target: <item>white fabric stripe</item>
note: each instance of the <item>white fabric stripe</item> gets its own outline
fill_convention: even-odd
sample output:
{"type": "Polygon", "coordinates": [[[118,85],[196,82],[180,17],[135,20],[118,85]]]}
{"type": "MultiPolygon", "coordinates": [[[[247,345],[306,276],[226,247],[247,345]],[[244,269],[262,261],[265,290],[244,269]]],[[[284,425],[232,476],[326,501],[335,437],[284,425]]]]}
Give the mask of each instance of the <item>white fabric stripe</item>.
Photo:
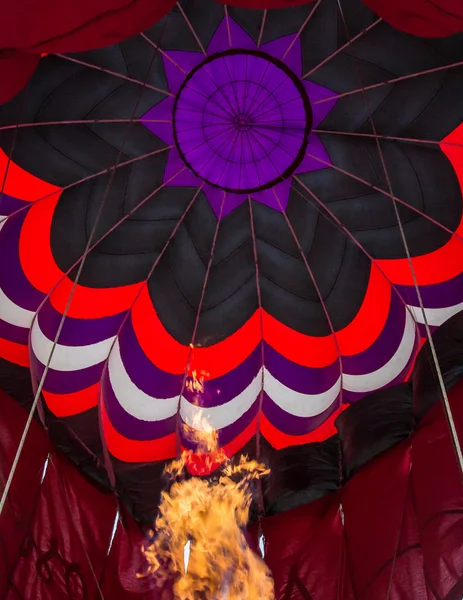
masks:
{"type": "MultiPolygon", "coordinates": [[[[463,302],[452,306],[440,308],[425,308],[425,312],[428,323],[431,326],[440,326],[447,320],[454,315],[463,310],[463,302]]],[[[417,322],[424,324],[424,320],[422,311],[420,307],[413,306],[409,306],[417,322]]]]}
{"type": "MultiPolygon", "coordinates": [[[[0,318],[4,321],[12,325],[24,328],[30,328],[35,313],[19,306],[15,303],[5,294],[0,287],[0,318]]],[[[7,216],[3,215],[0,215],[0,233],[7,220],[7,216]]]]}
{"type": "MultiPolygon", "coordinates": [[[[134,417],[144,421],[152,422],[168,418],[174,415],[177,409],[178,397],[168,398],[155,398],[140,390],[127,374],[121,355],[119,342],[116,341],[109,360],[109,377],[115,394],[124,410],[134,417]]],[[[260,395],[262,374],[260,370],[246,389],[233,399],[220,406],[205,408],[191,404],[186,398],[182,397],[181,404],[181,416],[188,425],[197,428],[203,423],[203,430],[209,428],[220,429],[233,423],[249,409],[260,395]]],[[[265,369],[265,390],[273,401],[285,411],[298,417],[305,418],[319,414],[331,406],[339,395],[341,378],[328,391],[314,395],[301,394],[290,389],[276,379],[265,369]]]]}
{"type": "Polygon", "coordinates": [[[315,416],[323,412],[331,406],[338,396],[341,388],[341,376],[331,388],[326,391],[319,394],[304,394],[293,390],[287,387],[279,381],[266,369],[264,376],[264,389],[272,400],[284,411],[297,417],[306,418],[315,416]]]}
{"type": "Polygon", "coordinates": [[[120,351],[120,345],[117,339],[109,359],[109,378],[115,395],[123,409],[136,418],[141,420],[150,422],[162,420],[171,417],[176,413],[178,405],[178,396],[171,398],[163,398],[159,399],[151,396],[140,390],[130,378],[123,363],[120,351]]]}
{"type": "Polygon", "coordinates": [[[392,381],[403,371],[411,357],[415,344],[415,338],[416,336],[414,319],[407,309],[405,327],[402,339],[396,352],[388,362],[376,371],[370,373],[358,375],[343,374],[343,386],[347,391],[358,392],[369,392],[379,389],[392,381]]]}
{"type": "MultiPolygon", "coordinates": [[[[93,366],[102,362],[107,358],[113,341],[115,336],[94,344],[83,346],[68,346],[57,344],[50,364],[50,368],[60,371],[78,371],[93,366]]],[[[36,319],[32,328],[31,339],[32,350],[37,358],[42,364],[46,365],[52,350],[53,345],[53,341],[48,339],[43,333],[39,326],[38,319],[36,319]]]]}
{"type": "Polygon", "coordinates": [[[29,329],[31,325],[35,313],[19,306],[7,297],[0,287],[0,318],[6,322],[16,326],[29,329]]]}

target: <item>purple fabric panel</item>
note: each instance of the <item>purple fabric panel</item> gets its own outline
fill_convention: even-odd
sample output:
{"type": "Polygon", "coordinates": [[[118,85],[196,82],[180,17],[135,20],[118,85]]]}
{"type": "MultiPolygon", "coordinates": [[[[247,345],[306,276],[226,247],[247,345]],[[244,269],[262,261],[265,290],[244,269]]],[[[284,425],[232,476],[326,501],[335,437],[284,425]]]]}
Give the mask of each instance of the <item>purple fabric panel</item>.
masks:
{"type": "Polygon", "coordinates": [[[187,161],[195,172],[214,185],[237,190],[256,188],[266,185],[288,169],[295,160],[305,137],[306,117],[305,109],[301,94],[288,74],[274,63],[254,54],[231,54],[218,57],[200,67],[190,78],[178,96],[174,122],[178,143],[187,161]]]}
{"type": "MultiPolygon", "coordinates": [[[[221,210],[224,217],[245,201],[250,193],[253,199],[279,211],[286,209],[291,191],[291,168],[298,174],[328,167],[320,160],[332,163],[320,139],[314,134],[310,133],[308,151],[317,158],[304,157],[301,164],[299,152],[305,141],[307,116],[301,92],[285,68],[289,69],[296,77],[302,76],[302,53],[301,40],[294,34],[266,43],[259,48],[232,18],[223,18],[207,49],[207,57],[196,51],[167,51],[163,59],[169,90],[177,95],[176,99],[168,98],[149,110],[141,120],[151,131],[167,144],[174,144],[176,138],[181,154],[176,147],[169,152],[164,178],[172,186],[196,187],[205,181],[204,192],[217,217],[221,210]],[[166,123],[148,123],[149,119],[170,121],[166,123]],[[232,53],[236,49],[250,51],[242,53],[232,53]],[[280,67],[273,59],[281,60],[284,65],[280,67]],[[172,110],[176,101],[175,116],[172,110]],[[223,188],[228,189],[225,198],[223,188]],[[264,55],[255,54],[256,49],[264,55]]],[[[314,124],[320,123],[336,103],[337,98],[316,104],[336,93],[312,82],[304,81],[304,87],[312,104],[314,124]]]]}
{"type": "Polygon", "coordinates": [[[331,164],[331,160],[318,136],[312,132],[309,135],[306,153],[301,163],[295,171],[295,174],[305,173],[308,172],[328,168],[331,164]],[[329,163],[328,165],[324,163],[329,163]]]}
{"type": "Polygon", "coordinates": [[[339,403],[339,395],[335,400],[331,406],[323,412],[318,415],[311,417],[300,417],[289,414],[283,410],[264,392],[263,405],[263,411],[266,417],[274,427],[286,434],[296,436],[310,433],[320,426],[338,407],[339,403]]]}
{"type": "Polygon", "coordinates": [[[187,74],[188,73],[204,60],[204,55],[199,52],[195,52],[175,51],[169,50],[163,58],[163,63],[168,85],[169,91],[175,94],[178,92],[187,74]]]}
{"type": "Polygon", "coordinates": [[[176,375],[164,372],[153,364],[144,353],[138,341],[133,327],[132,320],[128,319],[123,327],[119,337],[121,356],[128,375],[135,385],[145,393],[155,398],[171,398],[180,394],[183,380],[183,375],[176,375]]]}
{"type": "MultiPolygon", "coordinates": [[[[79,319],[67,316],[60,334],[59,340],[59,344],[69,346],[85,346],[100,342],[116,335],[126,313],[118,313],[117,315],[95,319],[79,319]]],[[[48,300],[38,314],[38,322],[43,333],[52,341],[55,337],[57,332],[63,315],[57,311],[48,300]]]]}
{"type": "Polygon", "coordinates": [[[251,198],[256,201],[266,205],[273,209],[278,211],[285,210],[288,203],[291,190],[292,178],[289,178],[277,184],[271,189],[251,193],[251,198]]]}
{"type": "Polygon", "coordinates": [[[299,365],[283,357],[265,342],[265,364],[269,372],[279,381],[289,388],[300,393],[307,394],[318,394],[326,391],[334,385],[340,376],[339,367],[339,362],[337,361],[325,368],[310,368],[299,365]]]}
{"type": "Polygon", "coordinates": [[[174,98],[168,97],[149,110],[140,120],[150,131],[168,145],[173,145],[175,142],[173,133],[172,118],[173,114],[174,98]],[[149,122],[149,120],[158,121],[168,121],[166,122],[149,122]]]}
{"type": "Polygon", "coordinates": [[[227,19],[223,18],[211,40],[207,49],[208,56],[209,55],[228,50],[232,46],[236,48],[252,49],[255,48],[255,44],[253,40],[232,18],[227,19]],[[229,36],[228,27],[230,30],[231,46],[229,36]]]}
{"type": "Polygon", "coordinates": [[[4,194],[0,194],[0,215],[9,215],[18,210],[24,208],[28,206],[31,207],[31,203],[26,201],[20,200],[12,196],[2,193],[4,194]]]}
{"type": "Polygon", "coordinates": [[[294,43],[294,40],[297,36],[293,34],[288,36],[282,37],[262,45],[260,49],[283,62],[298,76],[302,77],[302,51],[300,39],[299,37],[294,43]]]}
{"type": "MultiPolygon", "coordinates": [[[[50,368],[47,373],[44,386],[45,391],[55,394],[68,394],[80,391],[89,387],[95,384],[100,380],[104,363],[100,363],[89,368],[73,371],[60,371],[50,368]]],[[[37,358],[33,352],[31,352],[31,371],[36,381],[40,381],[44,371],[45,367],[37,358]]]]}
{"type": "MultiPolygon", "coordinates": [[[[402,383],[410,370],[415,360],[417,353],[419,349],[419,334],[417,334],[413,351],[410,358],[407,363],[403,370],[399,374],[399,375],[386,385],[378,389],[386,389],[395,385],[402,383]]],[[[343,398],[344,402],[352,403],[371,394],[377,390],[366,392],[354,392],[343,390],[343,398]]]]}
{"type": "Polygon", "coordinates": [[[315,128],[324,120],[327,115],[334,107],[338,99],[331,97],[336,95],[336,93],[324,87],[309,81],[304,81],[304,86],[309,97],[311,104],[313,119],[312,127],[315,128]],[[333,98],[332,99],[321,102],[327,98],[333,98]]]}
{"type": "Polygon", "coordinates": [[[195,175],[189,168],[187,168],[176,147],[175,147],[170,150],[164,174],[163,181],[165,182],[169,181],[168,186],[194,187],[198,187],[202,184],[202,180],[195,175]]]}
{"type": "Polygon", "coordinates": [[[19,240],[21,230],[27,211],[24,211],[19,214],[12,217],[3,225],[0,235],[0,286],[9,299],[16,304],[21,307],[35,312],[45,296],[45,295],[32,286],[25,276],[20,263],[19,252],[19,240]]]}
{"type": "MultiPolygon", "coordinates": [[[[426,308],[443,308],[452,306],[463,302],[463,272],[456,276],[456,277],[446,281],[432,285],[420,285],[419,288],[423,303],[426,308]]],[[[416,291],[415,286],[406,286],[400,285],[396,286],[398,291],[409,305],[419,306],[419,302],[416,291]]]]}
{"type": "MultiPolygon", "coordinates": [[[[163,437],[175,431],[176,421],[176,415],[159,421],[145,421],[138,419],[127,412],[120,404],[115,394],[109,379],[109,375],[106,370],[102,383],[102,394],[108,416],[114,428],[122,435],[130,439],[141,441],[152,440],[163,437]]],[[[162,402],[162,400],[153,400],[153,402],[162,402]]]]}
{"type": "Polygon", "coordinates": [[[0,319],[0,337],[11,342],[19,344],[27,345],[28,341],[29,329],[13,325],[0,319]]]}
{"type": "Polygon", "coordinates": [[[243,194],[236,194],[224,191],[218,188],[208,184],[206,184],[203,189],[206,196],[217,218],[220,214],[221,208],[223,203],[222,217],[224,217],[244,202],[247,201],[247,195],[243,194]]]}
{"type": "Polygon", "coordinates": [[[368,373],[376,371],[390,360],[396,352],[400,344],[403,337],[406,319],[406,309],[401,299],[396,293],[392,292],[389,313],[384,326],[379,336],[371,346],[359,354],[352,356],[347,356],[343,357],[343,369],[344,373],[354,375],[368,373]]]}

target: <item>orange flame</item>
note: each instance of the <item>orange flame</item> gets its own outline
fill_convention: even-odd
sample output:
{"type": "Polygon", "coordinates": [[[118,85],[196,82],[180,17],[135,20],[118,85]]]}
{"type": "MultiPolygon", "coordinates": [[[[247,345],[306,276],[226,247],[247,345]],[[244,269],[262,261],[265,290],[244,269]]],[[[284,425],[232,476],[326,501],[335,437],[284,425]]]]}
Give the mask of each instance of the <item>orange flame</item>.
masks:
{"type": "Polygon", "coordinates": [[[187,380],[185,385],[187,389],[193,392],[201,393],[204,392],[204,379],[208,377],[209,373],[205,371],[200,371],[199,376],[196,370],[191,371],[191,378],[187,380]]]}
{"type": "MultiPolygon", "coordinates": [[[[193,417],[191,425],[184,424],[183,428],[186,439],[196,446],[196,451],[186,450],[182,455],[185,461],[185,465],[188,471],[192,475],[207,475],[211,473],[228,460],[228,456],[223,449],[218,446],[218,434],[205,417],[202,409],[198,408],[193,417]]],[[[186,388],[195,394],[192,400],[195,406],[199,405],[201,394],[205,393],[204,382],[205,378],[209,376],[208,372],[201,370],[198,375],[197,370],[193,370],[186,382],[186,388]]]]}
{"type": "MultiPolygon", "coordinates": [[[[164,470],[176,479],[169,491],[162,493],[159,514],[155,524],[156,536],[153,542],[143,550],[148,563],[148,574],[153,575],[162,586],[166,580],[173,579],[175,597],[182,600],[274,600],[274,587],[270,572],[263,560],[253,552],[248,545],[243,531],[248,521],[251,501],[250,482],[268,474],[269,470],[262,464],[243,455],[236,465],[226,464],[215,482],[195,477],[187,480],[183,479],[188,452],[184,452],[180,458],[171,462],[164,470]],[[185,549],[189,552],[186,558],[185,549]]],[[[199,452],[219,453],[217,434],[199,409],[191,427],[186,427],[187,434],[195,439],[199,452]]]]}

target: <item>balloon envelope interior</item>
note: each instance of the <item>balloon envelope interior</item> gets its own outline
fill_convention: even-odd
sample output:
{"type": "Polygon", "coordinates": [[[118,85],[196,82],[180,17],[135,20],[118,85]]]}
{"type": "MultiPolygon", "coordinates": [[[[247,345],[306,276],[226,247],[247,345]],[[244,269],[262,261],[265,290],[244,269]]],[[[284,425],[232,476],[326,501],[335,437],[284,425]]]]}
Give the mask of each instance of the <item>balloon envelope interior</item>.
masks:
{"type": "Polygon", "coordinates": [[[345,0],[342,20],[335,1],[267,11],[227,7],[210,0],[185,2],[144,33],[99,50],[43,58],[25,90],[0,107],[2,129],[0,163],[6,175],[0,211],[0,350],[5,372],[16,373],[14,364],[30,370],[35,389],[45,373],[42,414],[62,447],[79,461],[89,454],[104,462],[126,489],[139,490],[159,472],[164,461],[196,446],[184,427],[213,428],[227,457],[243,451],[274,453],[326,440],[336,433],[335,420],[345,409],[407,381],[420,346],[430,332],[463,308],[462,191],[462,35],[428,40],[403,33],[381,20],[359,0],[345,0]]]}

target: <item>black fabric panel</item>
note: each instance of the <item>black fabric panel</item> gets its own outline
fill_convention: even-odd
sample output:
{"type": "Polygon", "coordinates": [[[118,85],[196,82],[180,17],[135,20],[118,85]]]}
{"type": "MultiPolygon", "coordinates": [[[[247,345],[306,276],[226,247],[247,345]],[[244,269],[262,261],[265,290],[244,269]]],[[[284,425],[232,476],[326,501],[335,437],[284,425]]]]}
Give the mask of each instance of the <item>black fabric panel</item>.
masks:
{"type": "MultiPolygon", "coordinates": [[[[300,176],[301,181],[327,206],[373,258],[384,259],[403,258],[404,249],[391,198],[342,173],[325,169],[300,176]]],[[[461,191],[456,174],[449,160],[440,150],[412,144],[408,145],[389,142],[382,142],[382,151],[394,195],[404,202],[450,229],[455,231],[461,219],[461,191]]],[[[325,134],[322,138],[334,165],[387,192],[389,188],[374,140],[346,137],[340,145],[338,137],[325,134]]],[[[412,256],[426,254],[439,248],[450,239],[450,234],[427,218],[398,202],[398,209],[412,256]]],[[[302,190],[307,202],[318,203],[302,190]]]]}
{"type": "Polygon", "coordinates": [[[239,24],[242,28],[254,41],[257,45],[261,28],[263,13],[262,11],[231,6],[227,6],[229,16],[239,24]]]}
{"type": "Polygon", "coordinates": [[[337,435],[323,442],[286,448],[277,452],[273,451],[268,457],[268,464],[271,470],[270,476],[262,481],[267,515],[278,513],[312,501],[338,488],[339,480],[338,460],[339,452],[339,440],[337,435]]]}
{"type": "MultiPolygon", "coordinates": [[[[184,11],[187,16],[204,47],[207,47],[225,14],[223,4],[212,2],[208,2],[206,10],[203,0],[183,0],[182,4],[184,11]]],[[[194,46],[190,46],[190,49],[200,52],[200,49],[195,39],[194,46]]],[[[180,44],[180,37],[176,36],[176,43],[180,44]]]]}
{"type": "MultiPolygon", "coordinates": [[[[304,74],[316,67],[326,58],[335,52],[339,46],[343,45],[342,36],[342,31],[339,30],[339,8],[336,1],[328,0],[320,3],[311,18],[301,36],[301,40],[304,48],[302,65],[304,74]]],[[[314,6],[306,5],[305,10],[312,8],[314,6]]],[[[277,19],[275,19],[274,29],[278,26],[277,19]]],[[[276,11],[269,11],[269,16],[276,11]]],[[[308,79],[316,81],[312,76],[308,79]]],[[[332,84],[328,88],[333,89],[332,84]]]]}
{"type": "Polygon", "coordinates": [[[29,411],[34,399],[34,395],[32,391],[30,370],[29,369],[10,362],[4,359],[0,358],[0,389],[2,390],[21,405],[25,410],[29,411]]]}
{"type": "MultiPolygon", "coordinates": [[[[130,118],[136,105],[137,118],[164,97],[141,86],[51,55],[43,60],[26,93],[0,108],[0,121],[15,123],[21,102],[26,101],[22,122],[73,119],[130,118]]],[[[37,176],[63,186],[114,164],[122,147],[121,161],[159,149],[164,145],[141,124],[99,124],[20,128],[13,159],[37,176]]],[[[311,203],[306,190],[292,191],[287,211],[336,330],[345,327],[360,309],[369,276],[369,258],[311,203]]],[[[309,335],[327,335],[331,331],[313,283],[283,216],[253,201],[260,281],[263,307],[284,324],[309,335]]],[[[111,287],[143,281],[195,190],[168,186],[113,232],[89,256],[80,282],[91,287],[111,287]]],[[[224,339],[247,321],[257,306],[248,206],[246,202],[221,222],[198,330],[199,343],[211,344],[224,339]]],[[[190,343],[217,218],[201,194],[151,280],[149,290],[164,326],[178,341],[190,343]]],[[[310,79],[341,93],[360,87],[353,56],[356,60],[364,85],[450,63],[459,54],[450,43],[420,40],[396,31],[382,22],[319,68],[310,79]]],[[[369,104],[379,133],[439,139],[462,119],[463,106],[457,99],[461,94],[462,69],[455,69],[368,91],[369,104]]],[[[401,258],[405,255],[390,198],[332,169],[322,169],[301,177],[374,258],[401,258]]],[[[395,195],[454,230],[461,218],[461,191],[449,161],[438,148],[388,142],[381,145],[395,195]]],[[[53,220],[51,241],[53,254],[64,272],[81,256],[109,179],[100,177],[65,191],[53,220]]],[[[162,182],[168,154],[160,154],[116,171],[97,233],[98,238],[162,182]]],[[[148,83],[165,89],[167,85],[161,58],[147,40],[139,35],[118,45],[77,55],[78,59],[143,81],[149,70],[148,83]]],[[[321,137],[334,164],[387,191],[388,186],[374,140],[326,134],[321,137]]],[[[310,69],[347,41],[336,0],[326,0],[318,6],[302,34],[304,70],[310,69]]],[[[435,250],[448,240],[448,233],[402,205],[399,209],[412,254],[424,254],[435,250]]],[[[341,98],[320,127],[344,131],[371,131],[363,93],[341,98]]],[[[200,51],[177,6],[171,15],[146,32],[149,39],[165,48],[200,51]]],[[[188,16],[206,47],[224,15],[223,6],[196,0],[184,4],[188,16]]],[[[313,6],[303,6],[286,11],[268,11],[263,42],[298,31],[313,6]]],[[[351,36],[358,34],[377,18],[358,0],[346,0],[343,7],[351,36]]],[[[229,9],[254,39],[260,28],[261,10],[229,9]]],[[[9,150],[13,133],[2,136],[3,149],[9,150]]],[[[463,36],[455,36],[455,43],[462,45],[463,36]]]]}
{"type": "MultiPolygon", "coordinates": [[[[169,192],[164,189],[147,201],[144,206],[118,226],[116,230],[108,235],[90,254],[82,274],[81,283],[93,287],[110,287],[135,283],[145,278],[155,259],[166,243],[174,227],[194,195],[194,191],[187,188],[180,188],[171,202],[161,202],[169,192]]],[[[51,235],[51,247],[58,265],[64,272],[82,255],[96,220],[98,211],[105,196],[104,206],[93,240],[97,241],[152,192],[151,184],[142,177],[135,164],[117,170],[111,186],[107,192],[110,175],[87,182],[64,192],[54,214],[51,235]]],[[[155,168],[165,157],[158,155],[146,160],[155,168]]],[[[161,185],[159,180],[155,185],[161,185]]]]}
{"type": "MultiPolygon", "coordinates": [[[[17,106],[21,106],[19,122],[40,122],[104,118],[109,119],[130,119],[135,111],[135,116],[139,117],[163,98],[162,94],[141,87],[97,70],[77,65],[56,56],[47,56],[40,63],[27,88],[10,102],[0,107],[0,123],[5,124],[18,123],[17,106]]],[[[106,124],[93,125],[79,124],[19,129],[3,132],[1,143],[4,150],[8,155],[14,136],[16,135],[13,159],[32,174],[59,186],[64,186],[77,181],[90,174],[109,168],[116,163],[124,141],[120,162],[150,152],[164,145],[140,123],[106,124]]],[[[124,74],[128,74],[120,45],[105,49],[77,55],[79,59],[124,74]]],[[[165,88],[163,70],[158,68],[154,81],[148,80],[150,84],[165,88]]],[[[148,54],[145,58],[151,58],[150,46],[147,42],[148,54]]],[[[136,73],[130,72],[130,76],[135,77],[136,73]]],[[[133,59],[129,64],[137,64],[133,59]]],[[[154,65],[151,72],[156,72],[154,65]]]]}
{"type": "MultiPolygon", "coordinates": [[[[53,416],[42,400],[43,411],[48,434],[54,446],[68,456],[78,469],[95,482],[107,489],[109,485],[109,480],[101,459],[101,441],[99,435],[99,429],[97,413],[96,409],[84,413],[63,421],[53,416]],[[79,438],[75,432],[79,432],[79,438]]],[[[28,413],[31,409],[34,398],[31,381],[31,377],[29,369],[9,362],[0,358],[0,388],[21,405],[28,413]]],[[[33,417],[42,425],[43,424],[39,417],[38,410],[33,417]]]]}
{"type": "MultiPolygon", "coordinates": [[[[149,283],[149,289],[154,306],[168,332],[184,344],[190,344],[200,303],[214,236],[218,223],[208,203],[201,194],[190,211],[152,276],[149,283]]],[[[257,296],[248,204],[247,202],[220,222],[216,248],[201,308],[200,319],[195,342],[205,346],[211,345],[233,333],[251,316],[257,307],[257,296]]]]}
{"type": "Polygon", "coordinates": [[[163,475],[163,471],[166,461],[155,463],[124,463],[116,459],[112,458],[114,468],[116,472],[118,493],[127,508],[133,517],[141,524],[152,525],[155,520],[160,500],[161,492],[168,488],[168,481],[163,475]]]}
{"type": "Polygon", "coordinates": [[[80,471],[99,485],[110,490],[110,481],[104,464],[101,441],[97,436],[99,427],[97,409],[92,409],[78,415],[64,419],[58,419],[48,410],[45,403],[43,403],[48,434],[55,447],[68,456],[73,463],[80,471]]]}
{"type": "MultiPolygon", "coordinates": [[[[455,68],[446,72],[443,84],[439,91],[429,102],[426,108],[421,113],[401,134],[407,137],[418,138],[426,132],[426,139],[437,140],[441,140],[451,131],[461,124],[463,117],[463,108],[460,103],[454,104],[455,98],[461,97],[463,90],[462,68],[455,68]],[[452,110],[448,110],[448,106],[452,106],[452,110]]],[[[458,43],[459,55],[458,61],[463,54],[463,35],[458,43]]]]}
{"type": "MultiPolygon", "coordinates": [[[[396,135],[406,132],[407,136],[420,138],[425,130],[431,132],[427,139],[440,139],[461,122],[456,112],[461,113],[461,104],[456,102],[462,81],[462,68],[456,68],[410,79],[368,90],[367,95],[368,105],[362,92],[342,98],[324,121],[322,128],[345,131],[372,131],[368,115],[371,111],[377,132],[381,134],[396,135]],[[443,97],[447,102],[443,112],[443,97]]],[[[446,65],[461,59],[463,36],[453,36],[445,43],[415,38],[402,33],[381,22],[318,69],[310,78],[318,83],[342,93],[410,74],[446,65]]],[[[323,40],[312,35],[311,53],[303,70],[313,68],[343,43],[344,25],[340,24],[335,27],[335,7],[328,0],[317,14],[320,30],[324,32],[323,40]]],[[[351,37],[360,30],[360,13],[366,9],[359,0],[346,0],[342,10],[352,12],[353,18],[348,25],[351,37]]],[[[368,18],[364,15],[364,27],[378,17],[368,18]]]]}
{"type": "MultiPolygon", "coordinates": [[[[361,251],[295,181],[286,212],[312,271],[335,329],[342,329],[353,319],[362,304],[371,268],[367,252],[375,258],[403,258],[405,254],[390,198],[333,169],[322,168],[300,178],[334,213],[366,251],[361,251]]],[[[342,97],[318,128],[333,131],[371,133],[370,110],[378,134],[439,141],[463,121],[463,69],[459,67],[377,88],[364,93],[342,97]]],[[[26,123],[92,119],[127,119],[143,115],[165,96],[134,83],[50,55],[42,60],[26,91],[0,108],[0,124],[26,123]]],[[[122,161],[161,149],[165,145],[140,124],[102,123],[22,128],[1,133],[0,145],[8,154],[16,134],[13,161],[40,178],[63,187],[122,161]]],[[[283,215],[252,200],[262,302],[268,313],[293,329],[311,335],[327,335],[331,331],[315,287],[283,215]]],[[[462,60],[463,34],[439,40],[422,40],[396,31],[382,22],[315,71],[308,79],[340,93],[462,60]]],[[[163,324],[174,338],[187,345],[191,341],[217,220],[205,196],[201,192],[148,283],[150,296],[163,324]]],[[[89,255],[80,283],[97,288],[125,285],[144,280],[196,190],[191,188],[166,187],[101,242],[89,255]]],[[[215,344],[232,334],[250,318],[258,306],[248,202],[244,203],[221,222],[195,343],[205,346],[215,344]]],[[[461,220],[461,191],[452,166],[437,145],[380,142],[394,194],[453,231],[461,220]]],[[[410,384],[384,390],[351,406],[338,420],[346,478],[364,463],[404,437],[412,428],[410,384]]],[[[272,467],[272,475],[263,485],[267,513],[289,509],[337,488],[339,478],[337,437],[325,442],[275,451],[261,439],[262,458],[272,467]]],[[[82,255],[110,177],[102,176],[64,191],[54,216],[51,235],[52,252],[64,272],[82,255]]],[[[163,182],[167,154],[160,154],[116,170],[97,231],[98,239],[163,182]]],[[[96,409],[62,421],[46,413],[52,438],[86,472],[106,485],[97,413],[96,409]]],[[[167,89],[162,58],[142,35],[117,45],[73,57],[139,80],[167,89]]],[[[333,164],[386,191],[388,186],[375,140],[324,133],[320,135],[333,164]]],[[[322,0],[301,35],[304,73],[316,66],[349,40],[335,0],[322,0]]],[[[162,464],[127,465],[114,460],[119,492],[139,520],[151,522],[164,484],[161,478],[162,464]]],[[[447,387],[463,374],[461,351],[463,319],[457,314],[434,335],[447,387]]],[[[426,254],[440,247],[450,238],[445,231],[406,207],[398,206],[412,255],[426,254]]],[[[151,41],[165,49],[201,51],[177,6],[172,13],[145,33],[151,41]]],[[[413,376],[414,415],[419,419],[440,397],[426,344],[418,357],[413,376]]],[[[224,16],[224,7],[210,0],[188,0],[181,3],[205,47],[224,16]]],[[[262,43],[297,32],[314,4],[283,10],[269,10],[262,43]]],[[[33,401],[28,371],[0,360],[0,385],[26,407],[33,401]]],[[[360,0],[343,0],[342,7],[351,37],[378,19],[360,0]]],[[[263,12],[229,7],[230,13],[256,41],[263,12]]],[[[253,454],[254,439],[246,450],[253,454]]]]}
{"type": "MultiPolygon", "coordinates": [[[[149,39],[157,45],[161,39],[163,49],[176,50],[186,49],[192,51],[200,51],[197,43],[192,33],[180,11],[176,4],[169,14],[164,17],[150,28],[144,32],[149,39]]],[[[189,0],[181,3],[185,9],[190,2],[189,0]]]]}
{"type": "Polygon", "coordinates": [[[281,37],[293,34],[297,32],[313,7],[309,5],[303,5],[301,6],[292,7],[289,9],[273,9],[268,11],[262,41],[263,44],[274,40],[281,37]]]}
{"type": "MultiPolygon", "coordinates": [[[[326,335],[331,332],[313,282],[284,218],[280,213],[253,201],[252,208],[254,217],[263,307],[280,321],[297,330],[314,335],[326,335]]],[[[190,343],[198,309],[217,220],[205,198],[201,195],[190,211],[151,278],[149,287],[154,306],[168,332],[184,344],[190,343]]],[[[255,284],[255,271],[248,204],[244,203],[220,222],[216,248],[201,311],[197,340],[202,345],[210,345],[233,333],[249,319],[258,306],[255,284]]],[[[294,191],[288,209],[288,217],[293,224],[323,298],[326,303],[335,328],[341,328],[348,324],[358,312],[368,283],[370,267],[367,257],[327,220],[319,217],[317,211],[294,191]]]]}
{"type": "MultiPolygon", "coordinates": [[[[452,317],[433,333],[432,337],[437,355],[439,365],[447,390],[463,375],[463,311],[452,317]]],[[[441,400],[442,396],[436,369],[429,342],[425,342],[416,360],[413,375],[413,384],[414,388],[413,401],[414,412],[418,418],[422,418],[426,413],[436,402],[441,400]]]]}
{"type": "MultiPolygon", "coordinates": [[[[286,222],[277,212],[256,203],[254,212],[263,307],[280,321],[296,330],[312,335],[328,335],[331,331],[311,275],[304,262],[286,222]]],[[[368,258],[347,239],[346,235],[320,214],[305,197],[292,190],[287,210],[288,217],[294,229],[332,321],[335,329],[344,327],[355,317],[362,303],[369,278],[370,266],[368,258]],[[344,302],[347,296],[350,303],[344,302]]]]}
{"type": "Polygon", "coordinates": [[[345,0],[340,6],[337,0],[329,0],[332,6],[336,6],[337,10],[338,30],[339,39],[338,46],[342,45],[363,31],[374,22],[378,19],[378,15],[368,8],[364,2],[358,2],[358,0],[345,0]],[[341,5],[342,15],[339,8],[341,5]]]}
{"type": "Polygon", "coordinates": [[[335,423],[339,433],[342,447],[344,471],[347,479],[356,473],[362,466],[387,449],[409,436],[414,426],[414,420],[412,412],[412,388],[410,383],[404,383],[372,394],[353,404],[338,417],[335,423]]]}

